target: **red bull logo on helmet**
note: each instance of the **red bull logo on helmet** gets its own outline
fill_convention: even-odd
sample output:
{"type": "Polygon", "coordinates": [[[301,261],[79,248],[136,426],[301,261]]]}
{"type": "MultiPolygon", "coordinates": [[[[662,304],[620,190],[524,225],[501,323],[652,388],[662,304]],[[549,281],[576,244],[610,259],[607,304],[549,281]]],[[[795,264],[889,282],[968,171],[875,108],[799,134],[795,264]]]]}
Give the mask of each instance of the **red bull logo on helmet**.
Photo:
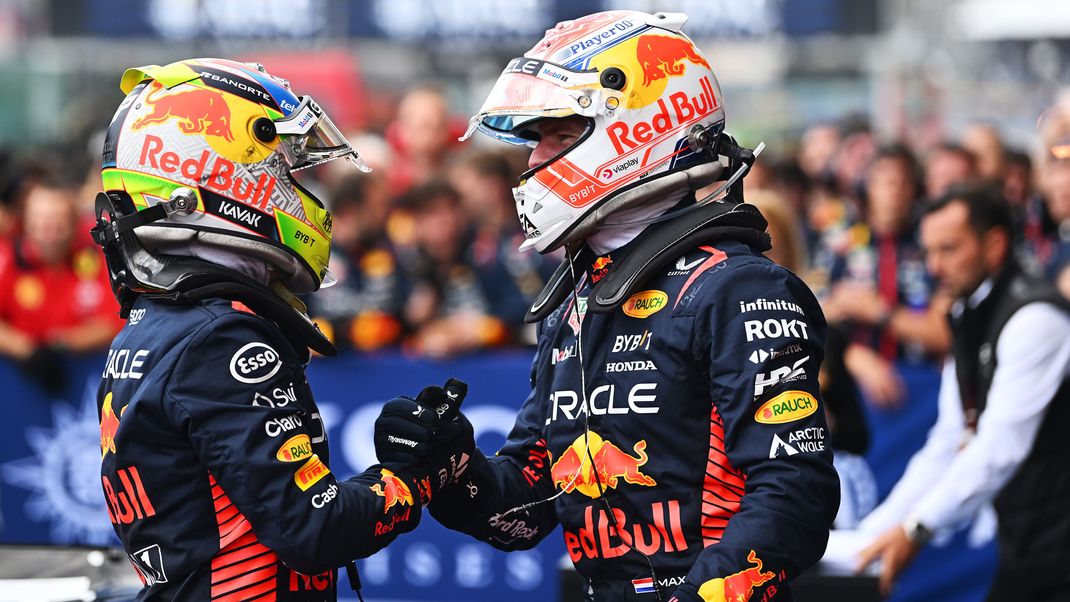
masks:
{"type": "Polygon", "coordinates": [[[578,492],[593,499],[601,496],[602,490],[614,489],[622,482],[650,487],[658,485],[654,479],[639,469],[648,462],[645,439],[638,441],[633,445],[634,456],[623,450],[610,441],[603,440],[601,436],[594,432],[590,432],[585,436],[581,434],[561,455],[551,466],[551,476],[555,485],[567,493],[578,492]],[[595,460],[592,468],[590,458],[595,460]]]}
{"type": "Polygon", "coordinates": [[[611,122],[607,127],[607,132],[615,151],[620,155],[665,139],[662,135],[699,121],[716,111],[720,105],[709,77],[702,77],[699,82],[701,92],[693,96],[681,91],[670,94],[667,99],[657,98],[658,111],[649,119],[637,122],[631,125],[621,121],[611,122]]]}
{"type": "Polygon", "coordinates": [[[152,107],[152,112],[136,120],[131,127],[135,130],[154,124],[165,122],[172,119],[178,120],[178,129],[185,134],[200,134],[219,137],[229,142],[234,142],[234,137],[231,131],[231,111],[221,92],[210,89],[191,87],[181,91],[163,96],[158,95],[165,89],[161,84],[154,82],[151,89],[142,102],[152,107]]]}
{"type": "Polygon", "coordinates": [[[696,52],[693,46],[687,39],[673,36],[653,35],[645,35],[638,38],[636,54],[643,76],[643,86],[648,86],[656,80],[683,75],[685,68],[684,61],[710,68],[708,62],[696,52]]]}

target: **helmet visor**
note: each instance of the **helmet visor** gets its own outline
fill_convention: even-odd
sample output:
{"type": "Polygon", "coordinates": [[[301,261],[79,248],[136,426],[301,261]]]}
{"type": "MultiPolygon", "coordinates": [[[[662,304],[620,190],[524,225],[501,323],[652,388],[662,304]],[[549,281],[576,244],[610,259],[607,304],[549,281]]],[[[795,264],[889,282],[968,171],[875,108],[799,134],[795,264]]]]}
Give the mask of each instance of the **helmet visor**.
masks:
{"type": "Polygon", "coordinates": [[[279,149],[292,172],[337,159],[345,159],[364,172],[371,171],[334,123],[311,97],[303,96],[297,109],[288,116],[275,121],[276,133],[286,136],[279,144],[279,149]]]}
{"type": "Polygon", "coordinates": [[[467,139],[477,129],[487,135],[511,144],[527,144],[533,139],[522,130],[525,124],[537,119],[549,117],[563,117],[575,114],[594,115],[601,109],[599,105],[601,90],[597,71],[576,71],[542,60],[520,57],[511,60],[495,84],[480,110],[469,122],[469,128],[461,140],[467,139]]]}

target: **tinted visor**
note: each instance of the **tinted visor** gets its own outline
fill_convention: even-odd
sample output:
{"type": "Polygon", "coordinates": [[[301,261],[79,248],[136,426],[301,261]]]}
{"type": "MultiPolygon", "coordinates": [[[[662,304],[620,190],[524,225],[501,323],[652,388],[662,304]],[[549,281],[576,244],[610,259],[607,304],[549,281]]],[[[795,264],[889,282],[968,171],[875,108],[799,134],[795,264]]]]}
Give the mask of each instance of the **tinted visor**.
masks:
{"type": "Polygon", "coordinates": [[[574,71],[558,65],[536,59],[521,57],[511,60],[495,84],[478,113],[471,118],[468,129],[462,139],[466,139],[477,129],[487,135],[511,144],[528,144],[532,139],[522,126],[533,120],[550,117],[563,117],[575,114],[593,115],[600,107],[595,106],[601,88],[597,71],[574,71]]]}
{"type": "Polygon", "coordinates": [[[345,159],[362,171],[367,172],[371,171],[346,139],[339,129],[311,97],[303,96],[297,109],[288,116],[275,121],[276,132],[284,137],[279,145],[279,151],[293,172],[336,159],[345,159]]]}

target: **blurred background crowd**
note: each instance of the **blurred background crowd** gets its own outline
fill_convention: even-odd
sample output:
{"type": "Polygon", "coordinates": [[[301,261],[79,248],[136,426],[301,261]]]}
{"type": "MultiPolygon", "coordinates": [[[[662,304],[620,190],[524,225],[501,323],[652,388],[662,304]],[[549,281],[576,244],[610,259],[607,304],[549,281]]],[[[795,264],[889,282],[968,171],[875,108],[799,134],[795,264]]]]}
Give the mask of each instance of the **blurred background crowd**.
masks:
{"type": "MultiPolygon", "coordinates": [[[[456,141],[509,58],[521,55],[556,22],[603,10],[681,11],[691,16],[684,30],[696,40],[720,80],[729,131],[746,146],[768,145],[744,181],[746,198],[768,217],[774,244],[770,257],[804,277],[820,299],[831,328],[825,372],[829,400],[861,398],[871,411],[892,412],[909,401],[903,370],[928,366],[934,373],[949,349],[948,299],[928,273],[916,234],[921,207],[958,183],[981,183],[998,189],[1014,209],[1017,260],[1070,294],[1070,96],[1059,97],[1070,78],[1070,3],[1058,0],[276,0],[0,0],[0,353],[45,391],[64,390],[63,356],[101,354],[121,326],[100,253],[89,238],[105,128],[123,96],[117,85],[124,68],[207,55],[259,63],[323,105],[373,171],[364,175],[326,167],[301,180],[334,212],[331,268],[339,283],[308,298],[309,312],[345,354],[393,354],[437,361],[534,343],[534,329],[523,322],[529,301],[541,289],[561,258],[517,251],[522,239],[510,191],[527,165],[526,153],[478,139],[456,141]]],[[[832,427],[837,451],[865,454],[870,437],[858,412],[832,427]]]]}
{"type": "Polygon", "coordinates": [[[1050,150],[1061,134],[1062,112],[1052,105],[1070,67],[1070,48],[1050,28],[1060,3],[1027,2],[1013,12],[1016,20],[1001,24],[999,3],[811,0],[575,2],[342,2],[327,0],[273,3],[247,14],[237,2],[167,2],[151,0],[44,2],[0,0],[0,74],[4,79],[0,140],[0,353],[13,358],[45,385],[58,386],[52,367],[56,354],[103,349],[118,326],[100,258],[88,240],[104,128],[120,97],[118,78],[124,67],[206,54],[258,61],[316,97],[345,128],[373,174],[315,173],[312,188],[334,213],[332,266],[340,284],[309,298],[310,312],[340,347],[365,352],[397,348],[412,355],[444,358],[484,348],[532,343],[533,330],[522,322],[527,304],[552,272],[558,258],[516,251],[521,239],[510,190],[526,166],[526,155],[496,145],[456,142],[498,69],[557,20],[607,8],[686,11],[692,16],[687,29],[704,48],[721,80],[730,131],[751,146],[765,139],[769,146],[745,181],[747,197],[771,217],[777,259],[803,275],[822,299],[829,321],[840,325],[846,366],[873,404],[895,404],[902,396],[894,361],[930,362],[948,351],[947,300],[930,280],[915,237],[918,208],[959,181],[985,182],[1000,189],[1016,211],[1020,260],[1070,290],[1070,158],[1050,150]]]}

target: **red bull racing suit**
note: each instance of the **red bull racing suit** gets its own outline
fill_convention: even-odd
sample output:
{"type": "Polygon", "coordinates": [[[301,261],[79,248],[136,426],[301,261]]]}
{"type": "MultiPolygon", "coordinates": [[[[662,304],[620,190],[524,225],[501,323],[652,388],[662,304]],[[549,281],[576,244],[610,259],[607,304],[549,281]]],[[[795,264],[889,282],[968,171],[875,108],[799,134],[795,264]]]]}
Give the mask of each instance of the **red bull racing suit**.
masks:
{"type": "Polygon", "coordinates": [[[357,477],[342,481],[330,472],[326,433],[304,373],[307,351],[299,354],[273,322],[233,309],[229,301],[214,299],[191,305],[166,304],[141,298],[132,307],[127,324],[112,343],[98,396],[101,423],[102,479],[110,519],[143,583],[138,600],[335,600],[336,568],[355,558],[370,555],[417,524],[422,510],[412,478],[376,465],[357,477]]]}
{"type": "Polygon", "coordinates": [[[792,599],[787,582],[822,557],[840,493],[818,383],[826,325],[816,299],[798,278],[739,241],[695,248],[646,281],[618,310],[599,314],[584,311],[589,286],[629,248],[596,259],[582,277],[581,289],[542,321],[532,376],[532,389],[503,448],[491,459],[476,453],[461,486],[441,491],[429,505],[432,515],[445,525],[507,550],[531,548],[560,524],[568,553],[583,578],[587,600],[786,600],[792,599]]]}

